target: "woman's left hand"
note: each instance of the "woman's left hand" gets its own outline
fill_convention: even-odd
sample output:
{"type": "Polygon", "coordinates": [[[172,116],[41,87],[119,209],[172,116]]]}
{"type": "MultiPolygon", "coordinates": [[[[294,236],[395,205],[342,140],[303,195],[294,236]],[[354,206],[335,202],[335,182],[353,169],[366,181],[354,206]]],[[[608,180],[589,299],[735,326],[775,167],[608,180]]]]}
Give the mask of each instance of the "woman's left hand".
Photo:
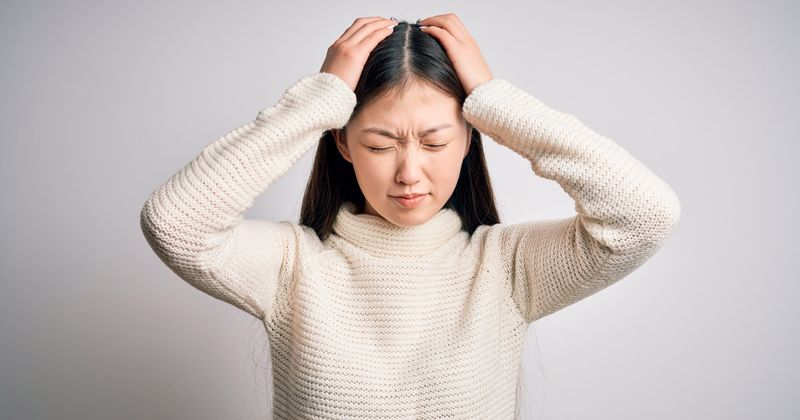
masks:
{"type": "Polygon", "coordinates": [[[443,46],[468,96],[477,85],[493,79],[493,76],[475,41],[467,31],[460,19],[452,13],[429,17],[418,21],[422,31],[435,37],[443,46]]]}

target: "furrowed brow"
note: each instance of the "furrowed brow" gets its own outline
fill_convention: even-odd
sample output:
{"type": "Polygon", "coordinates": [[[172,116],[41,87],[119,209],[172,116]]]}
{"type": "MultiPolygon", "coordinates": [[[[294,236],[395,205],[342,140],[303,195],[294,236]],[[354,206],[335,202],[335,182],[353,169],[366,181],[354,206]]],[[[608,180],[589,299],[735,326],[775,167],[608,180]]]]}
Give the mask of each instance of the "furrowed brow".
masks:
{"type": "MultiPolygon", "coordinates": [[[[373,133],[394,139],[398,140],[403,139],[396,135],[385,129],[382,129],[378,127],[370,127],[363,130],[362,132],[368,132],[373,133]]],[[[434,126],[423,131],[418,134],[420,138],[433,133],[439,131],[443,129],[452,127],[452,124],[447,123],[434,126]]]]}

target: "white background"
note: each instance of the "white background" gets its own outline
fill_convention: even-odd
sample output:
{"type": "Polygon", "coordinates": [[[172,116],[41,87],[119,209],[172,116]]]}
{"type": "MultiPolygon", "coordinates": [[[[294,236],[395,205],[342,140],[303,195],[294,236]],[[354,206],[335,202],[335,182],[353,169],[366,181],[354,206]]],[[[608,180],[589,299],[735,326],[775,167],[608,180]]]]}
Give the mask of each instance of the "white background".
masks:
{"type": "MultiPolygon", "coordinates": [[[[328,46],[359,16],[393,16],[410,21],[445,12],[456,12],[477,41],[495,76],[511,81],[558,110],[571,113],[594,130],[616,141],[670,184],[681,198],[681,222],[667,244],[641,268],[607,289],[532,324],[524,347],[522,413],[523,419],[800,419],[798,345],[798,135],[798,3],[786,1],[632,1],[406,2],[108,1],[46,2],[27,0],[0,4],[0,103],[2,200],[0,270],[0,419],[267,419],[272,390],[265,332],[258,320],[189,286],[163,265],[147,245],[139,227],[139,212],[150,192],[220,136],[249,121],[300,78],[318,71],[328,46]]],[[[486,138],[486,153],[503,223],[574,215],[573,201],[555,182],[536,177],[526,160],[486,138]]],[[[260,197],[247,217],[296,220],[313,156],[310,152],[260,197]]]]}

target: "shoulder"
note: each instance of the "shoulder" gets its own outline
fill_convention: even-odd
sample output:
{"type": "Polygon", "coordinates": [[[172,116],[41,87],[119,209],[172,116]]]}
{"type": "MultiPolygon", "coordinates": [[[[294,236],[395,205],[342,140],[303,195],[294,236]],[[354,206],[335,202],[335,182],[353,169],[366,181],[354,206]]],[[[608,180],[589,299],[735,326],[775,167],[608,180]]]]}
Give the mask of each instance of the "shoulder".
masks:
{"type": "Polygon", "coordinates": [[[508,228],[507,224],[500,223],[492,225],[481,225],[477,227],[471,236],[469,246],[474,247],[479,247],[483,248],[496,246],[504,230],[508,228]]]}
{"type": "Polygon", "coordinates": [[[477,228],[472,236],[471,245],[480,248],[484,254],[489,256],[510,258],[533,243],[544,244],[544,243],[559,244],[565,240],[563,234],[571,229],[576,220],[575,216],[562,218],[531,220],[512,224],[500,223],[492,225],[482,225],[477,228]]]}
{"type": "Polygon", "coordinates": [[[471,260],[475,260],[479,261],[483,264],[497,259],[500,246],[500,234],[505,226],[502,224],[497,224],[493,225],[481,225],[476,228],[470,236],[463,256],[471,260]]]}
{"type": "Polygon", "coordinates": [[[298,253],[303,257],[309,258],[325,250],[326,246],[320,239],[316,232],[312,227],[287,220],[278,222],[286,234],[291,237],[291,240],[297,248],[298,253]]]}

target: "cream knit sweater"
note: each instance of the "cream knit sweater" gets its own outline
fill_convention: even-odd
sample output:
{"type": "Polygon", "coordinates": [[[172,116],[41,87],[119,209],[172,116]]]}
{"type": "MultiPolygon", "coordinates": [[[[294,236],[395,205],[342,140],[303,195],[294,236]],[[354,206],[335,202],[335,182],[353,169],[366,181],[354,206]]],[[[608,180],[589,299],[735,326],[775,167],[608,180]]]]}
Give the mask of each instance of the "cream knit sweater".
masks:
{"type": "Polygon", "coordinates": [[[596,293],[631,273],[661,247],[679,222],[680,203],[672,188],[616,143],[584,126],[575,116],[554,110],[506,80],[495,78],[476,87],[463,104],[463,116],[483,133],[529,160],[535,174],[556,181],[575,202],[576,215],[567,218],[481,226],[471,235],[464,231],[457,213],[445,208],[424,224],[404,229],[376,216],[355,213],[351,202],[339,209],[332,235],[323,243],[311,228],[293,222],[246,219],[242,217],[258,196],[319,141],[324,130],[345,126],[357,101],[355,95],[340,78],[325,72],[304,77],[288,88],[275,105],[259,112],[254,120],[207,145],[197,157],[154,191],[141,210],[141,227],[150,246],[165,264],[193,287],[262,319],[269,339],[274,378],[274,413],[276,418],[350,419],[391,418],[513,419],[520,352],[529,323],[596,293]]]}

